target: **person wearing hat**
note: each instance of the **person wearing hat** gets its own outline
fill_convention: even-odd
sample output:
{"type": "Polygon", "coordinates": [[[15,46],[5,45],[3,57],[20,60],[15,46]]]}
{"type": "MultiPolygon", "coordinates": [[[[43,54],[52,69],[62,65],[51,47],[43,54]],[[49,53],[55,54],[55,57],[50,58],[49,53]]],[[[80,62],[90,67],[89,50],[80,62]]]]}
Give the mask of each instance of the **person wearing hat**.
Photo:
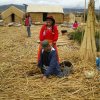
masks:
{"type": "Polygon", "coordinates": [[[52,46],[48,40],[45,40],[41,42],[42,49],[40,55],[40,59],[38,63],[38,67],[40,68],[43,75],[43,80],[46,80],[47,76],[48,78],[49,76],[54,74],[55,75],[59,77],[62,77],[63,75],[60,68],[56,55],[57,55],[56,51],[52,46]]]}
{"type": "Polygon", "coordinates": [[[55,49],[57,54],[57,58],[59,62],[58,54],[57,50],[56,43],[58,39],[58,30],[56,25],[55,24],[55,20],[52,16],[48,16],[46,19],[46,24],[43,25],[40,31],[39,40],[40,38],[40,44],[38,52],[38,62],[40,58],[40,53],[42,49],[41,46],[41,42],[45,40],[48,40],[52,45],[55,49]]]}

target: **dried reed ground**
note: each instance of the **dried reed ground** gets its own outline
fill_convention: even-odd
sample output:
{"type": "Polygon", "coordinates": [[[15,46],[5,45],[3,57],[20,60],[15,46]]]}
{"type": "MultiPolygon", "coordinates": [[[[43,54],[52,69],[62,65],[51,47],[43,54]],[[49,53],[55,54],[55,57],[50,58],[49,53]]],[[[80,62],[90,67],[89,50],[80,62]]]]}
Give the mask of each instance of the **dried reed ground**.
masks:
{"type": "MultiPolygon", "coordinates": [[[[26,72],[32,70],[36,68],[36,66],[32,63],[36,61],[36,60],[38,45],[36,42],[38,39],[38,35],[40,28],[40,26],[36,26],[32,27],[32,37],[27,39],[26,34],[27,36],[24,26],[20,27],[0,27],[0,100],[99,100],[100,98],[100,78],[98,74],[92,79],[86,79],[84,76],[84,71],[87,67],[88,68],[90,69],[92,65],[87,63],[82,63],[78,57],[78,53],[79,47],[77,44],[72,41],[68,40],[66,36],[59,36],[59,41],[67,41],[65,42],[69,44],[65,46],[60,46],[58,47],[60,59],[60,61],[64,60],[68,60],[72,62],[74,66],[74,74],[72,74],[68,77],[61,78],[61,79],[54,77],[53,76],[50,80],[49,78],[46,83],[42,82],[41,79],[41,74],[37,73],[36,75],[32,76],[28,76],[27,77],[26,72]]],[[[61,27],[59,27],[59,32],[61,29],[61,27]]],[[[96,71],[95,69],[96,74],[97,73],[96,71]]]]}

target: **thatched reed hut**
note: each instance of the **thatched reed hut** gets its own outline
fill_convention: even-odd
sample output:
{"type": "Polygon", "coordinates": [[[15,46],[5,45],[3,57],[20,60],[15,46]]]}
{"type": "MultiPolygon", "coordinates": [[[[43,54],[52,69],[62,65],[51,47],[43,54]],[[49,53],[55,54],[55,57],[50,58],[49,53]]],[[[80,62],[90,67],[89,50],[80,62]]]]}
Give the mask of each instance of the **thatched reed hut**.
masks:
{"type": "Polygon", "coordinates": [[[71,23],[74,23],[75,21],[75,14],[73,13],[67,13],[69,14],[65,14],[64,17],[64,21],[71,23]]]}
{"type": "Polygon", "coordinates": [[[84,21],[84,16],[83,12],[77,12],[75,15],[75,20],[81,23],[82,22],[84,21]]]}
{"type": "Polygon", "coordinates": [[[33,22],[38,22],[43,23],[45,20],[47,16],[53,16],[55,19],[57,24],[58,23],[63,23],[64,18],[64,14],[63,9],[61,6],[52,6],[48,5],[50,6],[46,5],[28,5],[27,10],[28,14],[29,12],[33,22]]]}
{"type": "Polygon", "coordinates": [[[81,23],[82,21],[83,23],[83,13],[67,13],[69,14],[65,14],[64,17],[64,21],[71,23],[74,23],[75,21],[76,19],[76,21],[81,23]]]}
{"type": "Polygon", "coordinates": [[[23,19],[25,13],[21,10],[15,7],[16,6],[12,6],[10,7],[1,13],[1,16],[4,21],[5,24],[12,23],[10,22],[22,23],[22,19],[23,19]]]}

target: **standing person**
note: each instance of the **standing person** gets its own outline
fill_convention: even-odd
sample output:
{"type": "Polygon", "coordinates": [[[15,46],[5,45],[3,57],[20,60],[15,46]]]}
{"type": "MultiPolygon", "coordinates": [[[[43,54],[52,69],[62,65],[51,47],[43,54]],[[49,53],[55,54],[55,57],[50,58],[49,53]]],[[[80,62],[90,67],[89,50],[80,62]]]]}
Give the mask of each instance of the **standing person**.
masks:
{"type": "Polygon", "coordinates": [[[43,25],[40,31],[39,40],[40,38],[40,44],[38,52],[38,62],[40,58],[40,53],[42,49],[41,46],[41,42],[45,40],[48,40],[52,45],[55,49],[56,50],[58,62],[59,62],[58,53],[56,45],[56,43],[58,39],[58,30],[56,25],[55,24],[55,19],[51,16],[50,16],[46,18],[46,24],[43,25]]]}
{"type": "Polygon", "coordinates": [[[27,29],[28,37],[31,37],[31,29],[30,31],[31,23],[31,18],[29,14],[26,14],[25,23],[25,25],[27,29]]]}

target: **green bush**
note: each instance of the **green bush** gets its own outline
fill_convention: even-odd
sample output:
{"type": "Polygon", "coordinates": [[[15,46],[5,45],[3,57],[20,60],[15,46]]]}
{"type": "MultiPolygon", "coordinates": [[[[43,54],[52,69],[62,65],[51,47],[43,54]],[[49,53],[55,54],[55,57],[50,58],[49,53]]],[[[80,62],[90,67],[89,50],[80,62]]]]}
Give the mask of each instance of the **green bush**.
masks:
{"type": "Polygon", "coordinates": [[[83,38],[84,34],[84,29],[82,32],[80,28],[79,28],[75,30],[76,31],[71,33],[72,39],[76,41],[80,44],[83,38]]]}
{"type": "Polygon", "coordinates": [[[95,38],[96,38],[100,39],[100,31],[97,31],[95,34],[95,38]]]}
{"type": "MultiPolygon", "coordinates": [[[[73,32],[70,34],[73,40],[77,41],[80,45],[81,43],[81,42],[83,39],[84,33],[85,31],[83,29],[83,32],[80,28],[76,30],[74,31],[76,32],[73,32]]],[[[97,51],[100,51],[100,31],[99,31],[95,33],[95,37],[96,43],[97,51]]]]}

